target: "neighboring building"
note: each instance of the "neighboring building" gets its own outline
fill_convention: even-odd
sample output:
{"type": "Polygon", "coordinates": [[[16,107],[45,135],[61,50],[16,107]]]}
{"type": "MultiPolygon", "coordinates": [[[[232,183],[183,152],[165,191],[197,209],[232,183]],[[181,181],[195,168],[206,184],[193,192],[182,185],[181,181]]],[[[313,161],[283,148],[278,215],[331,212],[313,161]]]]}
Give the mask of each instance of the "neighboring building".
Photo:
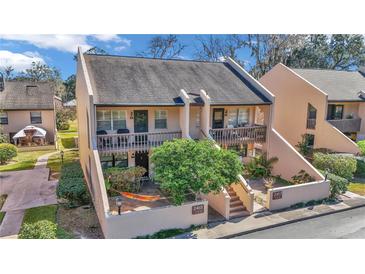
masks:
{"type": "MultiPolygon", "coordinates": [[[[204,219],[196,219],[200,215],[192,215],[192,209],[183,210],[185,206],[165,208],[163,212],[153,209],[138,212],[130,211],[120,216],[112,216],[101,168],[113,166],[125,167],[142,166],[147,170],[145,176],[153,178],[153,167],[150,161],[151,150],[165,141],[177,138],[212,139],[223,148],[238,150],[244,162],[256,154],[267,153],[268,157],[278,156],[279,161],[274,168],[274,173],[288,179],[303,169],[318,181],[323,181],[323,176],[272,128],[272,117],[274,113],[274,96],[229,57],[222,62],[210,62],[93,55],[82,54],[79,49],[76,88],[80,160],[105,237],[128,237],[155,232],[160,229],[174,228],[204,223],[204,219]],[[174,210],[179,209],[178,215],[174,210]]],[[[232,187],[217,194],[204,195],[210,205],[227,219],[253,213],[254,194],[242,175],[232,187]]]]}
{"type": "Polygon", "coordinates": [[[357,154],[360,150],[354,141],[365,139],[365,76],[359,71],[345,71],[310,69],[290,69],[282,64],[278,64],[260,79],[260,82],[274,94],[276,99],[275,109],[274,126],[283,136],[287,140],[293,145],[295,145],[302,140],[302,135],[305,134],[314,148],[326,148],[338,152],[352,153],[357,154]]]}
{"type": "Polygon", "coordinates": [[[50,84],[45,82],[13,81],[4,81],[3,79],[2,91],[0,91],[0,122],[3,132],[8,135],[10,142],[13,142],[13,136],[18,132],[27,126],[31,125],[46,130],[46,144],[55,144],[56,129],[55,122],[55,108],[62,106],[61,100],[54,95],[54,90],[50,84]]]}
{"type": "Polygon", "coordinates": [[[76,99],[74,99],[69,101],[68,101],[63,104],[63,107],[72,109],[76,109],[76,99]]]}

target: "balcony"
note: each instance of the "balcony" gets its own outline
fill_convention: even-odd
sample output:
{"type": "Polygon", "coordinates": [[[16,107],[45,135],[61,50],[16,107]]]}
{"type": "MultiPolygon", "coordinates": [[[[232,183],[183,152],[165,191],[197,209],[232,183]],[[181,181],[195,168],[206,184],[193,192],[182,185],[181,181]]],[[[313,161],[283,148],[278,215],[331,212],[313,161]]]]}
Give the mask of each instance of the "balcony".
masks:
{"type": "Polygon", "coordinates": [[[109,154],[107,153],[120,152],[136,151],[138,152],[147,151],[152,148],[162,145],[164,141],[182,138],[182,131],[176,131],[174,132],[169,132],[147,133],[137,133],[115,134],[97,135],[97,145],[99,152],[109,154]]]}
{"type": "Polygon", "coordinates": [[[360,131],[361,123],[361,118],[355,118],[351,119],[346,119],[332,120],[328,120],[328,122],[342,132],[356,132],[360,131]]]}
{"type": "Polygon", "coordinates": [[[265,143],[266,139],[266,126],[253,126],[249,127],[229,128],[215,129],[211,129],[209,132],[210,134],[217,143],[222,146],[227,146],[244,144],[257,143],[265,143]]]}

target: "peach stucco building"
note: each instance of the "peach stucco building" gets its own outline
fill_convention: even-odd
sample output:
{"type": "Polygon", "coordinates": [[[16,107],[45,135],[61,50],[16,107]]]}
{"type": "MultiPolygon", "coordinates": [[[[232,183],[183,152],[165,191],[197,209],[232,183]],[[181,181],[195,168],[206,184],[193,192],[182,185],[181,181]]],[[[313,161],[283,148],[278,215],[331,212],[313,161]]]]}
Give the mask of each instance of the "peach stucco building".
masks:
{"type": "Polygon", "coordinates": [[[55,145],[56,139],[55,108],[62,106],[60,98],[56,97],[54,89],[50,83],[44,82],[16,81],[9,81],[3,80],[2,91],[0,91],[0,123],[3,131],[9,138],[10,142],[13,142],[13,137],[17,132],[30,125],[44,129],[46,132],[46,143],[55,145]]]}
{"type": "Polygon", "coordinates": [[[93,55],[82,54],[79,50],[78,61],[76,91],[79,134],[80,160],[96,209],[105,236],[109,238],[120,237],[132,237],[158,231],[160,229],[183,227],[207,222],[207,210],[203,210],[198,214],[191,214],[196,206],[203,207],[209,205],[227,219],[250,214],[254,211],[254,193],[243,177],[239,176],[230,188],[224,189],[218,194],[203,195],[202,200],[176,207],[152,208],[137,212],[133,211],[124,212],[121,216],[112,216],[110,200],[106,192],[102,170],[106,167],[117,166],[121,167],[142,166],[146,168],[146,178],[153,178],[153,167],[149,160],[154,147],[161,145],[164,141],[179,138],[203,139],[208,138],[214,140],[219,148],[236,150],[245,162],[257,154],[267,153],[268,157],[278,157],[279,161],[274,167],[273,174],[289,179],[303,169],[316,180],[307,192],[297,188],[293,188],[280,190],[285,194],[279,202],[268,198],[268,207],[276,209],[285,207],[296,201],[310,200],[314,197],[301,197],[302,193],[315,193],[319,197],[328,197],[328,184],[323,185],[323,176],[284,139],[273,126],[275,96],[252,77],[233,60],[228,58],[221,62],[210,62],[93,55]],[[319,184],[321,191],[314,191],[319,184]]]}
{"type": "Polygon", "coordinates": [[[261,78],[260,82],[274,94],[276,99],[274,120],[273,125],[288,142],[294,146],[300,142],[304,133],[309,139],[313,148],[326,148],[338,152],[352,153],[355,154],[359,153],[359,149],[354,141],[365,139],[365,78],[363,73],[359,71],[350,72],[346,71],[325,70],[313,69],[291,69],[282,64],[278,64],[261,78]]]}

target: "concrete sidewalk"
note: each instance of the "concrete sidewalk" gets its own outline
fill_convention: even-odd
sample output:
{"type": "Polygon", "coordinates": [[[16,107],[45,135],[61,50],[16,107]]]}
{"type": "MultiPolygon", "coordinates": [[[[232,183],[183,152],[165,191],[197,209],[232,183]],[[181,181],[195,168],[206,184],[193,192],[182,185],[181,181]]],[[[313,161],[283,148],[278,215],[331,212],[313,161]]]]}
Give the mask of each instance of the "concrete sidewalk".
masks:
{"type": "Polygon", "coordinates": [[[208,224],[207,228],[197,230],[174,237],[176,239],[205,239],[228,238],[253,232],[278,226],[302,220],[321,216],[354,208],[362,206],[365,206],[365,197],[349,192],[347,192],[341,196],[342,201],[334,204],[324,204],[307,207],[296,209],[290,209],[278,212],[262,211],[245,218],[240,218],[227,221],[208,224]]]}

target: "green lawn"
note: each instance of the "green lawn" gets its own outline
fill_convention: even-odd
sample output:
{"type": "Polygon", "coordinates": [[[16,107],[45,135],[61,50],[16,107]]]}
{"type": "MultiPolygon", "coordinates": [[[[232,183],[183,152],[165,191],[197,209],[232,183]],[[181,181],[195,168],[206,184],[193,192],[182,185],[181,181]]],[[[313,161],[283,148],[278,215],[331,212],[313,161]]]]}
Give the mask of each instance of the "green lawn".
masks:
{"type": "Polygon", "coordinates": [[[59,149],[62,150],[70,148],[74,148],[76,147],[75,143],[74,138],[78,136],[77,127],[77,121],[75,120],[73,121],[69,121],[70,125],[70,128],[67,130],[59,130],[57,133],[58,142],[59,146],[59,149]]]}
{"type": "Polygon", "coordinates": [[[365,196],[365,183],[357,182],[351,182],[348,187],[348,191],[364,196],[365,196]]]}
{"type": "MultiPolygon", "coordinates": [[[[56,219],[57,210],[58,206],[56,205],[48,205],[50,206],[45,206],[27,209],[25,212],[24,218],[23,220],[23,224],[30,224],[43,220],[47,220],[53,223],[57,224],[56,219]]],[[[63,229],[59,227],[57,227],[57,238],[60,239],[68,239],[73,238],[72,235],[63,229]]]]}
{"type": "Polygon", "coordinates": [[[45,150],[43,151],[36,151],[22,152],[18,152],[18,155],[8,164],[4,165],[0,165],[0,171],[13,171],[30,169],[34,168],[34,166],[39,156],[52,152],[56,151],[54,150],[45,150]]]}
{"type": "MultiPolygon", "coordinates": [[[[52,172],[60,172],[61,168],[61,161],[60,152],[49,157],[47,165],[47,167],[51,169],[52,172]]],[[[72,150],[70,151],[64,151],[64,164],[70,163],[78,160],[79,155],[77,150],[72,150]]]]}

